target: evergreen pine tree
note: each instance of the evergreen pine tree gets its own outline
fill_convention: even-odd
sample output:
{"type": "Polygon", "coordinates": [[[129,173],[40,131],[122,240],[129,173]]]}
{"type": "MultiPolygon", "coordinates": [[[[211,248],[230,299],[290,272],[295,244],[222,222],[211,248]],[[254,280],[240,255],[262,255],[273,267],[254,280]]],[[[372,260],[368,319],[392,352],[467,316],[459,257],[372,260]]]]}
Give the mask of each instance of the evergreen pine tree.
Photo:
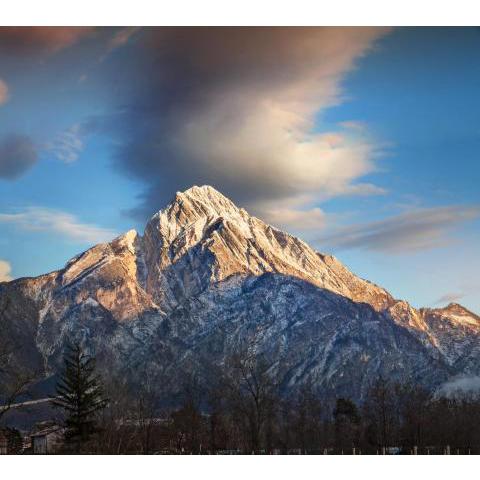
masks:
{"type": "Polygon", "coordinates": [[[335,408],[333,413],[334,421],[336,446],[340,449],[352,448],[357,446],[359,438],[360,416],[356,405],[351,399],[344,398],[337,399],[335,408]]]}
{"type": "Polygon", "coordinates": [[[66,428],[66,439],[70,442],[79,444],[88,440],[97,429],[96,424],[95,414],[106,406],[108,401],[104,396],[100,379],[95,373],[95,359],[84,352],[80,345],[76,344],[68,346],[64,356],[64,368],[56,387],[56,395],[52,399],[52,403],[66,412],[65,424],[66,428]]]}

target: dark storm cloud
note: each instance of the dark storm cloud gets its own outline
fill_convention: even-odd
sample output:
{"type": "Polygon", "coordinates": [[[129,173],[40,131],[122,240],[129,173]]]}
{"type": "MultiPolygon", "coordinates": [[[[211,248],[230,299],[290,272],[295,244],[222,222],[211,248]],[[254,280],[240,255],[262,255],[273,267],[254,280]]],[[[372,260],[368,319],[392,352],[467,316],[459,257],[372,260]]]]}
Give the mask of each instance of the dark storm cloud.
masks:
{"type": "Polygon", "coordinates": [[[82,38],[92,33],[94,29],[91,27],[0,27],[0,53],[14,55],[19,54],[28,54],[38,52],[54,53],[55,52],[72,45],[82,38]]]}
{"type": "MultiPolygon", "coordinates": [[[[116,131],[121,143],[116,156],[116,166],[145,184],[145,192],[135,213],[143,217],[162,207],[175,191],[197,184],[211,184],[243,204],[256,204],[256,209],[275,214],[273,204],[281,204],[281,208],[308,208],[322,196],[379,193],[374,186],[355,182],[375,168],[372,159],[375,149],[370,139],[343,131],[316,133],[313,128],[318,112],[340,101],[340,81],[354,66],[357,59],[368,52],[387,29],[364,28],[162,28],[142,30],[143,49],[122,71],[122,76],[129,79],[128,105],[114,119],[116,131]]],[[[115,80],[119,79],[118,70],[114,68],[115,80]]]]}
{"type": "Polygon", "coordinates": [[[0,139],[0,178],[9,180],[13,180],[19,177],[36,163],[38,159],[38,155],[37,150],[31,139],[28,136],[12,134],[0,139]]]}
{"type": "Polygon", "coordinates": [[[317,243],[336,249],[349,249],[356,248],[397,254],[429,249],[447,245],[449,241],[448,233],[454,228],[465,222],[480,218],[480,206],[450,206],[424,209],[420,209],[399,215],[380,221],[351,226],[338,230],[335,234],[319,239],[317,243]]]}

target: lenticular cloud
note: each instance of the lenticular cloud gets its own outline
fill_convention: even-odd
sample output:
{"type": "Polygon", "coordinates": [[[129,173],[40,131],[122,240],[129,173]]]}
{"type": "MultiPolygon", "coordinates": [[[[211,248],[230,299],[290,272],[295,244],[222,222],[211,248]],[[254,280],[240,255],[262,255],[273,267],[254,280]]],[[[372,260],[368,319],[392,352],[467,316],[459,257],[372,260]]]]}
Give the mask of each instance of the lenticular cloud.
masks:
{"type": "Polygon", "coordinates": [[[146,43],[149,54],[143,59],[143,67],[148,73],[139,84],[133,104],[118,115],[130,139],[119,147],[116,164],[145,183],[146,189],[137,213],[146,217],[174,193],[168,189],[187,187],[195,182],[215,185],[239,202],[248,206],[255,204],[256,212],[275,218],[275,205],[280,202],[282,209],[306,210],[323,198],[340,195],[379,193],[379,188],[357,181],[375,168],[373,160],[377,147],[365,132],[338,126],[338,131],[323,130],[317,116],[327,108],[342,101],[340,82],[355,66],[355,62],[373,48],[376,42],[388,30],[375,28],[307,28],[185,29],[179,28],[148,32],[146,43]]]}

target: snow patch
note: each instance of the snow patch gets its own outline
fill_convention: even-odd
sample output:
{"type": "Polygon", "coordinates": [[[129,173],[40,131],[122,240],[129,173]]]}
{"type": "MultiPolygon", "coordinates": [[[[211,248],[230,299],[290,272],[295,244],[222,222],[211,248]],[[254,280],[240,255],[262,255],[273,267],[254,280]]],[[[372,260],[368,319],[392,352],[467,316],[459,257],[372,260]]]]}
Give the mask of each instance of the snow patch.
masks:
{"type": "Polygon", "coordinates": [[[83,305],[88,306],[96,307],[100,305],[99,304],[96,300],[91,297],[88,297],[83,303],[83,305]]]}

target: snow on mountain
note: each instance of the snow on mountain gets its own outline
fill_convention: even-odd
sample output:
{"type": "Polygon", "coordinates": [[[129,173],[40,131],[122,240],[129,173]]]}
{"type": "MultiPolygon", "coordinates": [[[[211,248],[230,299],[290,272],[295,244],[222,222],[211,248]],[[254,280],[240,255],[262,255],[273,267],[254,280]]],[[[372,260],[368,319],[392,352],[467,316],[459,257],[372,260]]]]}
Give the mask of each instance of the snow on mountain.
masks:
{"type": "Polygon", "coordinates": [[[435,338],[436,346],[442,356],[448,364],[453,366],[461,372],[471,374],[478,374],[479,370],[480,348],[480,317],[479,317],[460,305],[451,302],[446,308],[432,309],[421,309],[420,314],[424,320],[433,338],[435,338]]]}
{"type": "Polygon", "coordinates": [[[355,276],[333,257],[319,254],[301,240],[266,224],[236,206],[228,199],[211,187],[191,187],[187,192],[177,193],[173,202],[164,210],[154,215],[146,227],[144,241],[147,264],[156,266],[147,276],[147,290],[157,295],[165,289],[170,295],[169,300],[175,304],[175,295],[171,291],[172,285],[185,290],[187,295],[201,292],[209,283],[222,281],[232,275],[260,275],[268,271],[297,277],[355,300],[365,301],[380,309],[392,303],[393,299],[386,291],[355,276]],[[175,274],[180,270],[189,276],[179,279],[172,278],[171,271],[175,274]],[[182,269],[170,268],[179,261],[184,263],[182,269]]]}
{"type": "Polygon", "coordinates": [[[40,369],[46,377],[56,371],[66,340],[71,337],[81,339],[97,354],[100,364],[134,377],[140,369],[168,372],[173,390],[178,369],[189,369],[197,362],[220,364],[240,341],[255,341],[256,348],[269,353],[276,359],[277,373],[287,391],[310,379],[328,394],[340,393],[360,399],[379,373],[401,379],[413,379],[432,388],[458,373],[480,374],[480,350],[476,346],[480,329],[480,318],[458,305],[450,305],[444,309],[415,309],[404,301],[395,300],[387,291],[353,274],[334,257],[318,253],[301,240],[277,229],[250,215],[213,188],[196,186],[177,194],[170,204],[150,218],[143,236],[132,230],[109,243],[98,245],[72,259],[63,269],[37,278],[20,279],[0,285],[0,305],[12,298],[5,313],[9,326],[8,335],[13,335],[23,325],[22,340],[29,348],[17,354],[18,361],[40,369]]]}

